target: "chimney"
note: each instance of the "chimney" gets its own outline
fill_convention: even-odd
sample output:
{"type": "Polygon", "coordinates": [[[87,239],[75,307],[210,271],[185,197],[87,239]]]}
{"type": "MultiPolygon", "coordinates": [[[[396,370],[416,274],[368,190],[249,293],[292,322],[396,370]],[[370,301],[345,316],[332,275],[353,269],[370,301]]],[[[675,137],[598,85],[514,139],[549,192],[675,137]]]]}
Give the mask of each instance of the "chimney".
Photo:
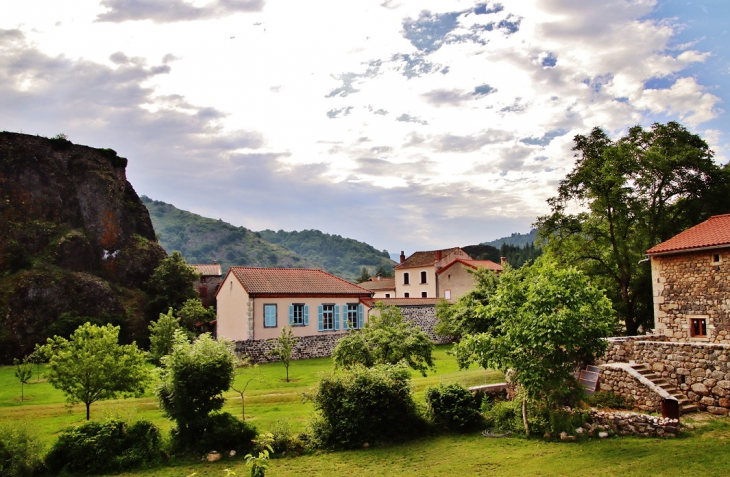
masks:
{"type": "Polygon", "coordinates": [[[503,257],[500,257],[500,261],[501,265],[503,268],[507,266],[507,260],[505,256],[501,256],[503,257]]]}
{"type": "Polygon", "coordinates": [[[404,252],[405,251],[401,251],[400,256],[400,263],[404,263],[406,259],[404,252]]]}
{"type": "Polygon", "coordinates": [[[442,258],[442,250],[437,250],[436,253],[436,261],[440,261],[442,258]]]}

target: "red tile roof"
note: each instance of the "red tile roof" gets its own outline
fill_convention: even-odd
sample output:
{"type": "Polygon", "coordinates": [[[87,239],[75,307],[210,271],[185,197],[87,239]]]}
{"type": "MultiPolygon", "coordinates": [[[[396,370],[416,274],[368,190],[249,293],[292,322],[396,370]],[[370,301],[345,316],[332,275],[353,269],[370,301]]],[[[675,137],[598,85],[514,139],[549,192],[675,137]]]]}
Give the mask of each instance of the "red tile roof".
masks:
{"type": "Polygon", "coordinates": [[[395,278],[382,278],[381,280],[377,280],[377,279],[360,283],[357,285],[370,291],[380,290],[395,290],[395,278]]]}
{"type": "MultiPolygon", "coordinates": [[[[439,252],[441,253],[441,257],[445,258],[450,254],[460,249],[457,247],[447,249],[430,251],[422,251],[416,252],[409,256],[404,262],[397,265],[393,268],[409,268],[427,266],[433,265],[437,260],[439,252]]],[[[466,254],[463,254],[467,257],[470,257],[466,254]]]]}
{"type": "Polygon", "coordinates": [[[504,268],[500,265],[490,260],[469,260],[455,259],[436,272],[437,275],[442,273],[453,265],[459,263],[469,267],[473,269],[482,268],[486,268],[493,271],[498,272],[502,272],[504,268]]]}
{"type": "Polygon", "coordinates": [[[668,240],[653,247],[645,253],[651,255],[670,253],[675,253],[680,251],[697,249],[702,248],[712,248],[726,246],[730,246],[730,214],[724,214],[711,217],[707,220],[693,227],[682,232],[668,240]]]}
{"type": "Polygon", "coordinates": [[[231,267],[229,273],[233,274],[250,295],[262,294],[273,295],[356,295],[371,296],[371,291],[367,290],[321,270],[315,269],[258,268],[250,267],[231,267]]]}
{"type": "Polygon", "coordinates": [[[383,302],[385,306],[412,306],[435,305],[440,300],[437,298],[365,298],[360,301],[367,306],[372,307],[379,301],[383,302]]]}
{"type": "Polygon", "coordinates": [[[189,264],[190,267],[194,268],[196,272],[204,276],[222,276],[221,264],[189,264]]]}

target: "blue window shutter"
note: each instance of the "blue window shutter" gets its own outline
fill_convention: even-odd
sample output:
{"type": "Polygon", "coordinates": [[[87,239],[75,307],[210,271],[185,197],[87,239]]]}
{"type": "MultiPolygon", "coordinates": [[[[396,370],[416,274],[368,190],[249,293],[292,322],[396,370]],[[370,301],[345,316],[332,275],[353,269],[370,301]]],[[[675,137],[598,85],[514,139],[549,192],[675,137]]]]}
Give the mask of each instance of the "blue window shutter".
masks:
{"type": "Polygon", "coordinates": [[[304,305],[304,309],[303,314],[304,314],[303,321],[305,326],[308,326],[309,324],[309,309],[308,305],[304,305]]]}
{"type": "Polygon", "coordinates": [[[341,313],[343,314],[342,319],[342,327],[345,331],[350,329],[348,321],[349,313],[349,306],[347,305],[343,305],[342,308],[343,312],[341,313]]]}
{"type": "Polygon", "coordinates": [[[290,305],[289,308],[289,325],[291,326],[294,322],[294,305],[290,305]]]}
{"type": "Polygon", "coordinates": [[[318,309],[318,331],[323,331],[323,306],[319,304],[318,309]]]}
{"type": "Polygon", "coordinates": [[[335,305],[333,306],[334,310],[334,329],[339,331],[340,327],[340,307],[339,305],[335,305]]]}
{"type": "Polygon", "coordinates": [[[364,308],[362,304],[358,304],[357,319],[357,325],[358,329],[362,329],[364,325],[364,308]]]}

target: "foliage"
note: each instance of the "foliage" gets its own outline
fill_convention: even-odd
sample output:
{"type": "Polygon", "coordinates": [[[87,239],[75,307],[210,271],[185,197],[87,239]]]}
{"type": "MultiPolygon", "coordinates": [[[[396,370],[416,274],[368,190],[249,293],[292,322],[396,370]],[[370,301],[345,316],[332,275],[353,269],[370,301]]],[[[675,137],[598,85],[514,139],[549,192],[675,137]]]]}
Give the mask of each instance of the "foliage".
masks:
{"type": "Polygon", "coordinates": [[[622,138],[613,142],[601,128],[595,128],[589,136],[578,135],[574,137],[575,168],[560,184],[557,197],[549,199],[551,214],[538,218],[539,235],[546,243],[546,252],[562,263],[578,266],[607,292],[629,335],[651,328],[653,324],[650,266],[638,264],[646,250],[715,214],[727,212],[727,195],[730,191],[730,168],[720,169],[713,160],[713,154],[705,141],[676,122],[655,124],[647,131],[636,125],[622,138]]]}
{"type": "Polygon", "coordinates": [[[28,477],[40,472],[43,468],[43,463],[41,459],[42,447],[38,439],[26,430],[30,426],[24,425],[21,427],[2,423],[0,426],[0,475],[8,477],[28,477]]]}
{"type": "Polygon", "coordinates": [[[286,382],[289,382],[289,368],[293,351],[298,339],[294,337],[291,327],[284,326],[279,337],[278,337],[274,348],[269,353],[271,356],[278,357],[284,365],[286,370],[286,382]]]}
{"type": "Polygon", "coordinates": [[[271,445],[273,438],[272,434],[266,434],[261,436],[254,442],[260,449],[257,456],[253,456],[252,454],[247,454],[245,458],[246,463],[251,469],[250,477],[264,477],[269,466],[268,461],[270,452],[273,452],[271,445]]]}
{"type": "Polygon", "coordinates": [[[490,260],[494,262],[499,263],[501,258],[499,249],[494,246],[487,244],[481,244],[477,245],[470,245],[461,247],[463,251],[467,253],[472,259],[477,260],[490,260]]]}
{"type": "Polygon", "coordinates": [[[15,371],[14,375],[20,381],[21,385],[21,401],[25,400],[24,399],[24,385],[28,383],[32,376],[32,363],[29,359],[29,357],[25,357],[22,362],[16,358],[14,361],[15,371]]]}
{"type": "Polygon", "coordinates": [[[381,302],[377,302],[375,306],[376,314],[371,313],[369,321],[362,330],[352,332],[340,340],[333,351],[333,356],[335,367],[348,368],[358,364],[368,367],[374,364],[394,364],[404,361],[408,366],[426,376],[427,369],[434,367],[432,354],[435,346],[426,333],[410,323],[405,322],[399,308],[394,306],[386,306],[381,302]]]}
{"type": "Polygon", "coordinates": [[[480,422],[479,407],[479,403],[473,392],[458,383],[446,384],[448,385],[440,384],[439,386],[426,388],[425,396],[426,402],[435,421],[449,429],[453,429],[460,430],[472,428],[480,422]]]}
{"type": "Polygon", "coordinates": [[[368,267],[362,267],[361,272],[359,276],[355,281],[355,283],[361,283],[366,282],[370,280],[371,276],[367,268],[368,267]]]}
{"type": "Polygon", "coordinates": [[[161,433],[159,429],[148,421],[139,421],[131,425],[116,419],[109,419],[102,422],[89,422],[77,427],[73,426],[63,431],[49,452],[46,457],[46,466],[54,473],[66,472],[75,473],[92,473],[115,472],[157,462],[163,457],[161,433]]]}
{"type": "Polygon", "coordinates": [[[174,435],[175,444],[178,449],[194,449],[208,425],[210,413],[221,409],[225,401],[222,394],[230,388],[234,378],[235,356],[232,351],[231,343],[224,341],[216,341],[207,333],[202,335],[191,344],[183,333],[178,331],[175,335],[172,352],[161,359],[162,367],[159,386],[156,391],[164,415],[177,423],[174,435]]]}
{"type": "Polygon", "coordinates": [[[407,368],[404,364],[393,365],[383,364],[367,368],[360,366],[355,366],[348,370],[323,374],[315,389],[309,396],[321,417],[311,422],[311,444],[316,447],[333,447],[354,448],[366,443],[399,440],[416,434],[424,429],[424,421],[417,408],[410,389],[410,380],[407,368]]]}
{"type": "Polygon", "coordinates": [[[526,245],[536,243],[537,237],[537,229],[533,229],[527,234],[513,233],[509,236],[500,238],[489,242],[485,242],[485,245],[490,245],[499,249],[503,243],[504,244],[522,247],[526,245]]]}
{"type": "Polygon", "coordinates": [[[150,336],[150,345],[149,356],[152,363],[160,365],[162,357],[170,353],[174,344],[175,333],[179,331],[189,338],[189,334],[185,332],[180,324],[180,320],[173,315],[173,309],[169,308],[167,314],[160,313],[157,322],[151,322],[149,326],[150,336]]]}
{"type": "Polygon", "coordinates": [[[227,412],[219,413],[215,412],[207,416],[204,421],[204,427],[200,428],[197,435],[192,441],[182,438],[179,432],[179,428],[173,429],[172,433],[174,450],[185,451],[209,452],[213,450],[226,451],[235,450],[239,452],[248,452],[252,446],[252,440],[257,434],[256,427],[239,419],[227,412]]]}
{"type": "Polygon", "coordinates": [[[180,320],[180,324],[186,329],[194,333],[198,328],[197,324],[207,324],[215,320],[216,320],[216,311],[212,308],[207,308],[204,306],[199,298],[193,298],[185,301],[176,314],[180,320]]]}
{"type": "Polygon", "coordinates": [[[469,269],[466,270],[474,276],[475,284],[474,288],[459,298],[456,302],[452,304],[444,300],[440,300],[436,306],[436,314],[438,321],[434,328],[435,333],[442,336],[448,336],[458,341],[464,336],[470,334],[490,332],[496,324],[491,316],[485,310],[492,296],[496,290],[499,279],[496,274],[485,268],[475,270],[469,269]]]}
{"type": "Polygon", "coordinates": [[[120,396],[141,395],[149,379],[149,373],[145,365],[145,356],[134,343],[127,345],[118,345],[119,328],[111,325],[98,326],[87,323],[80,327],[67,339],[60,337],[49,338],[43,348],[49,360],[46,370],[48,381],[55,387],[63,391],[67,400],[72,405],[79,402],[86,404],[86,418],[89,419],[90,405],[96,401],[114,398],[120,396]]]}
{"type": "Polygon", "coordinates": [[[537,246],[533,243],[525,244],[521,247],[517,245],[511,245],[504,243],[500,246],[500,256],[505,257],[508,264],[514,268],[519,268],[524,265],[533,263],[535,259],[542,255],[543,251],[541,247],[537,246]]]}
{"type": "MultiPolygon", "coordinates": [[[[587,413],[567,408],[556,408],[549,406],[542,402],[529,402],[528,407],[528,422],[531,433],[538,435],[543,435],[547,433],[551,435],[559,435],[562,431],[572,435],[576,428],[585,426],[588,418],[587,413]]],[[[524,426],[521,408],[521,400],[517,400],[496,402],[487,408],[484,413],[486,425],[490,428],[502,431],[519,432],[524,426]]]]}
{"type": "MultiPolygon", "coordinates": [[[[375,278],[379,276],[383,278],[394,278],[394,272],[393,265],[388,266],[381,264],[376,269],[374,274],[375,278]]],[[[383,251],[386,253],[388,251],[383,251]]]]}
{"type": "Polygon", "coordinates": [[[633,409],[634,406],[632,398],[628,398],[610,391],[597,391],[587,399],[589,405],[598,408],[621,409],[633,409]]]}
{"type": "Polygon", "coordinates": [[[607,347],[603,338],[610,335],[614,324],[611,304],[601,291],[592,286],[584,274],[572,267],[561,269],[548,260],[539,260],[535,265],[507,271],[502,274],[497,290],[486,310],[498,323],[494,332],[467,336],[456,348],[457,359],[463,367],[475,362],[484,367],[495,367],[501,371],[514,370],[513,380],[525,391],[525,399],[531,401],[543,400],[551,407],[556,407],[580,393],[581,389],[573,374],[576,364],[590,362],[607,347]]]}
{"type": "Polygon", "coordinates": [[[293,435],[289,418],[283,418],[276,421],[271,428],[271,434],[272,438],[271,442],[272,452],[281,453],[293,450],[301,450],[301,443],[297,437],[293,435]]]}
{"type": "Polygon", "coordinates": [[[197,298],[197,293],[193,287],[193,282],[197,280],[200,276],[193,268],[188,266],[180,252],[175,251],[163,260],[153,273],[147,283],[147,287],[151,297],[147,310],[153,317],[170,308],[178,311],[187,300],[197,298]]]}

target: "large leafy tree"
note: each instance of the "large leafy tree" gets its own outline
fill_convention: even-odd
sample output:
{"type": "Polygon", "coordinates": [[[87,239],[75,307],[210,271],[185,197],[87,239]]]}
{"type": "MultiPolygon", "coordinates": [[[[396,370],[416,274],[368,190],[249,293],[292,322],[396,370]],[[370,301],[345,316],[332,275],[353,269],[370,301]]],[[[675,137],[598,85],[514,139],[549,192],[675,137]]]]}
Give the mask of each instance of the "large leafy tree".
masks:
{"type": "Polygon", "coordinates": [[[475,270],[467,269],[474,277],[475,285],[473,289],[463,295],[453,304],[441,299],[436,306],[436,314],[438,321],[434,328],[435,334],[451,337],[458,342],[464,335],[486,332],[490,331],[495,324],[489,315],[484,311],[496,289],[499,279],[495,273],[485,268],[475,270]]]}
{"type": "Polygon", "coordinates": [[[456,355],[461,368],[474,362],[485,368],[495,368],[503,371],[514,370],[513,379],[524,391],[523,412],[527,431],[526,402],[539,400],[553,407],[562,404],[580,388],[573,374],[576,364],[592,362],[597,354],[602,354],[606,347],[605,337],[611,334],[615,322],[610,300],[588,280],[587,276],[574,267],[560,268],[548,260],[539,259],[535,265],[515,270],[510,269],[503,273],[496,291],[485,311],[497,324],[490,332],[466,336],[456,347],[456,355]]]}
{"type": "Polygon", "coordinates": [[[676,122],[654,125],[648,130],[638,126],[631,128],[626,136],[616,141],[611,140],[603,130],[596,128],[587,136],[578,135],[573,139],[576,162],[573,170],[560,184],[557,197],[549,199],[551,214],[538,218],[539,235],[546,243],[547,252],[562,263],[578,266],[606,290],[616,310],[623,319],[627,334],[632,335],[651,326],[653,322],[650,267],[638,264],[646,250],[714,214],[727,212],[728,169],[722,170],[713,160],[713,154],[706,142],[676,122]]]}
{"type": "Polygon", "coordinates": [[[378,364],[396,364],[402,361],[425,376],[428,368],[434,369],[433,355],[434,345],[427,334],[420,329],[405,321],[398,307],[392,306],[386,306],[381,302],[377,302],[375,306],[376,314],[371,313],[369,321],[362,330],[352,332],[340,340],[333,351],[333,358],[336,367],[349,368],[355,365],[362,365],[368,367],[378,364]]]}
{"type": "Polygon", "coordinates": [[[161,262],[147,282],[147,287],[151,297],[147,310],[150,316],[154,317],[170,308],[178,311],[188,299],[197,299],[197,293],[193,287],[193,282],[201,277],[192,267],[188,266],[180,252],[175,251],[161,262]]]}
{"type": "Polygon", "coordinates": [[[85,404],[87,421],[90,416],[90,405],[97,401],[115,398],[119,396],[140,396],[149,380],[149,372],[146,367],[145,355],[135,344],[123,345],[118,344],[119,328],[111,325],[101,326],[86,323],[81,326],[67,339],[57,336],[48,339],[42,350],[50,358],[45,372],[49,383],[64,393],[68,402],[72,405],[79,402],[85,404]]]}

